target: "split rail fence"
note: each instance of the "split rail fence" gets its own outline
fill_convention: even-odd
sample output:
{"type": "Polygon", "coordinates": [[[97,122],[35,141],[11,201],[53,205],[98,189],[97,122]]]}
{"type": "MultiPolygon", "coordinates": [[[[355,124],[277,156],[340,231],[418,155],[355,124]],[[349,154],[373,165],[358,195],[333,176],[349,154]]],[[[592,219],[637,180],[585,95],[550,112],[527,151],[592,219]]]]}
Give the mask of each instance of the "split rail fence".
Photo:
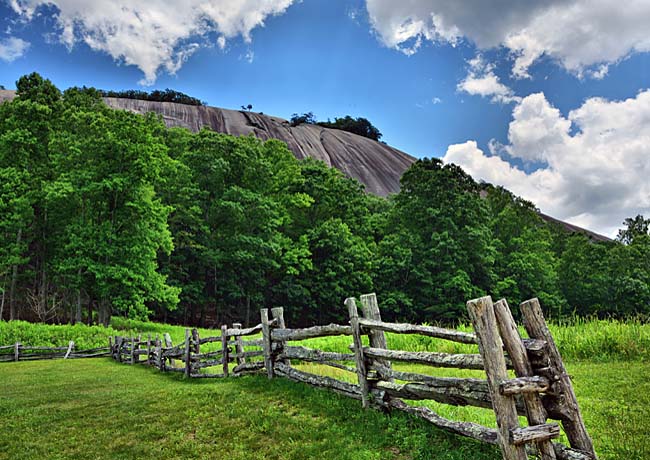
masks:
{"type": "Polygon", "coordinates": [[[184,343],[174,346],[166,333],[164,343],[158,338],[115,337],[111,342],[111,354],[115,360],[132,364],[145,363],[166,371],[181,372],[190,378],[218,378],[265,371],[269,378],[280,376],[319,387],[323,387],[361,401],[363,407],[379,407],[407,412],[449,431],[499,446],[505,460],[526,460],[531,453],[544,460],[585,460],[597,458],[583,421],[570,378],[544,318],[538,299],[532,299],[520,305],[524,325],[530,339],[522,339],[506,299],[494,303],[489,296],[469,301],[467,307],[475,332],[471,333],[430,326],[382,322],[375,294],[360,296],[362,317],[354,297],[344,301],[349,314],[349,325],[334,324],[297,329],[286,328],[282,308],[262,309],[260,324],[244,330],[238,323],[231,328],[221,326],[221,336],[200,338],[197,329],[187,330],[184,343]],[[478,344],[478,354],[462,354],[394,350],[388,349],[385,332],[419,335],[466,344],[478,344]],[[418,400],[431,400],[455,406],[474,406],[494,410],[498,429],[489,428],[475,423],[454,421],[443,418],[428,407],[413,405],[418,400]],[[401,365],[393,363],[407,363],[433,367],[484,370],[487,379],[443,377],[399,370],[401,365]],[[329,336],[351,336],[350,353],[331,352],[295,345],[294,342],[329,336]],[[356,374],[357,384],[305,371],[292,364],[305,362],[334,367],[356,374]],[[561,435],[558,423],[547,423],[548,419],[560,421],[571,447],[552,441],[561,435]],[[525,416],[529,426],[520,426],[519,416],[525,416]],[[261,339],[249,338],[262,332],[261,339]],[[206,372],[217,367],[219,372],[206,372]]]}
{"type": "Polygon", "coordinates": [[[28,361],[50,359],[72,359],[81,358],[104,357],[110,356],[110,347],[101,347],[83,350],[77,350],[73,341],[70,341],[68,347],[48,347],[23,345],[19,342],[12,345],[4,346],[0,346],[0,362],[19,361],[28,361]]]}

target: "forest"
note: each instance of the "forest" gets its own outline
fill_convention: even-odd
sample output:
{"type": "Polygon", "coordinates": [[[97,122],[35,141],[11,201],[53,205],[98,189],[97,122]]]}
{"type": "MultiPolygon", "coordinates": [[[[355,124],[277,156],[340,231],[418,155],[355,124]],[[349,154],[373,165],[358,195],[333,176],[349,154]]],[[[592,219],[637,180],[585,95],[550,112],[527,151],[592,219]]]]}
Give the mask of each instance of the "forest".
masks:
{"type": "Polygon", "coordinates": [[[208,326],[234,322],[257,323],[259,308],[283,305],[288,324],[296,325],[345,321],[344,298],[375,290],[386,320],[452,324],[465,319],[465,301],[487,293],[513,303],[538,296],[548,316],[556,320],[578,316],[645,317],[650,313],[650,220],[635,215],[625,221],[616,241],[598,243],[541,220],[534,205],[499,187],[476,182],[460,168],[434,158],[418,160],[403,176],[400,193],[386,199],[367,194],[361,184],[313,159],[297,160],[283,142],[225,135],[206,130],[196,133],[179,128],[167,129],[159,117],[109,109],[101,100],[102,93],[92,88],[71,88],[62,92],[36,73],[19,78],[16,98],[0,106],[0,318],[108,324],[112,316],[208,326]]]}

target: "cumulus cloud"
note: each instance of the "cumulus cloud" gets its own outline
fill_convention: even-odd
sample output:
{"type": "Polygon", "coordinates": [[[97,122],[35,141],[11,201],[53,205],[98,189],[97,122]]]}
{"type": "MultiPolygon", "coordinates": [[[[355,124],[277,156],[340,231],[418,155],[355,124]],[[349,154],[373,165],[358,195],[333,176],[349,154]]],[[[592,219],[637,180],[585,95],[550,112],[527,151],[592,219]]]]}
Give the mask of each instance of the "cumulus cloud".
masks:
{"type": "Polygon", "coordinates": [[[11,0],[10,5],[24,20],[31,20],[39,6],[54,5],[58,10],[55,19],[59,29],[57,34],[60,42],[71,48],[78,42],[83,42],[93,49],[107,53],[115,59],[128,65],[135,65],[145,74],[141,84],[153,84],[161,68],[173,75],[183,64],[205,41],[212,32],[218,34],[217,45],[223,50],[227,39],[241,36],[245,42],[250,42],[252,29],[263,25],[267,16],[281,14],[292,4],[293,0],[151,0],[145,2],[137,0],[94,0],[89,2],[84,0],[11,0]]]}
{"type": "Polygon", "coordinates": [[[19,58],[24,55],[29,48],[30,44],[22,39],[14,37],[10,37],[0,41],[0,60],[3,60],[7,62],[11,62],[19,58]]]}
{"type": "Polygon", "coordinates": [[[516,97],[511,89],[502,83],[494,72],[494,65],[486,62],[480,54],[468,61],[469,67],[469,72],[465,79],[460,82],[457,86],[457,90],[473,95],[478,95],[482,97],[490,97],[493,102],[506,103],[519,101],[521,99],[516,97]]]}
{"type": "Polygon", "coordinates": [[[512,72],[515,77],[527,79],[530,66],[543,55],[550,56],[568,70],[579,76],[586,75],[601,78],[607,73],[607,64],[617,62],[632,53],[650,51],[650,35],[647,31],[650,20],[650,2],[643,0],[631,0],[622,4],[608,0],[551,0],[543,2],[532,2],[521,0],[499,0],[492,2],[477,0],[454,2],[443,0],[411,0],[407,1],[379,0],[365,0],[372,27],[385,45],[410,53],[415,52],[423,40],[455,44],[464,39],[471,40],[480,50],[503,46],[509,49],[514,59],[512,72]]]}
{"type": "Polygon", "coordinates": [[[508,134],[509,144],[493,150],[504,150],[508,156],[521,160],[541,162],[544,166],[530,173],[514,166],[499,156],[485,154],[474,141],[449,146],[443,160],[458,164],[475,178],[502,185],[517,194],[537,204],[543,212],[578,225],[612,236],[625,218],[639,214],[650,215],[650,122],[650,90],[645,90],[633,98],[621,101],[612,101],[593,97],[565,117],[547,101],[542,93],[533,94],[525,98],[514,108],[508,134]]]}

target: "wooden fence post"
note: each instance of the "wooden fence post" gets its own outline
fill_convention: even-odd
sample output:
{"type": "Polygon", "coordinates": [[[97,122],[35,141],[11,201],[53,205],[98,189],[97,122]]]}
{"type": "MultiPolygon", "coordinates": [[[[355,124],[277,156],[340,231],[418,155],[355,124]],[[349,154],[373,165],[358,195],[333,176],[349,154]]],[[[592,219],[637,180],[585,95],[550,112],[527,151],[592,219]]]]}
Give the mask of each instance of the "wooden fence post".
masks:
{"type": "Polygon", "coordinates": [[[503,344],[499,334],[492,300],[489,296],[467,301],[467,308],[477,336],[480,353],[483,359],[488,383],[488,387],[498,427],[498,438],[504,460],[528,460],[524,445],[510,444],[510,431],[519,428],[518,416],[514,398],[500,393],[500,384],[508,379],[508,375],[503,350],[503,344]]]}
{"type": "MultiPolygon", "coordinates": [[[[168,333],[164,333],[163,335],[165,347],[168,348],[172,348],[173,346],[172,340],[170,334],[168,333]]],[[[175,360],[171,358],[170,359],[170,365],[171,367],[175,367],[175,360]]]]}
{"type": "Polygon", "coordinates": [[[118,361],[118,362],[122,362],[121,355],[122,337],[120,336],[115,336],[114,351],[114,359],[118,361]]]}
{"type": "Polygon", "coordinates": [[[16,342],[14,346],[14,361],[17,362],[19,361],[20,357],[20,352],[21,344],[20,342],[16,342]]]}
{"type": "Polygon", "coordinates": [[[222,371],[225,377],[228,377],[229,373],[229,359],[228,340],[227,329],[228,329],[226,324],[221,326],[221,333],[222,355],[222,371]]]}
{"type": "Polygon", "coordinates": [[[185,351],[184,349],[185,355],[185,377],[190,379],[191,365],[191,358],[190,335],[190,331],[187,327],[185,330],[185,351]]]}
{"type": "Polygon", "coordinates": [[[135,340],[133,336],[131,336],[130,356],[130,363],[132,366],[135,362],[134,359],[135,355],[134,354],[135,344],[135,340]]]}
{"type": "Polygon", "coordinates": [[[556,417],[561,421],[571,447],[583,451],[595,459],[597,458],[592,441],[586,430],[569,375],[567,373],[562,358],[545,321],[541,307],[537,298],[535,298],[524,302],[520,305],[524,326],[530,338],[546,341],[553,393],[544,400],[545,407],[551,416],[556,417]]]}
{"type": "MultiPolygon", "coordinates": [[[[381,316],[376,295],[374,292],[370,294],[362,295],[360,298],[362,305],[364,316],[367,319],[381,321],[381,316]]],[[[375,348],[388,349],[384,331],[378,330],[371,330],[369,334],[369,339],[370,347],[375,348]]],[[[386,359],[376,359],[375,361],[382,366],[389,370],[391,369],[391,362],[386,359]]],[[[387,375],[383,375],[381,368],[375,369],[382,380],[393,381],[391,377],[387,375]]]]}
{"type": "Polygon", "coordinates": [[[363,348],[359,323],[358,311],[356,303],[354,298],[347,298],[345,301],[345,305],[347,306],[352,330],[353,339],[356,363],[356,368],[362,399],[362,408],[369,408],[369,387],[367,379],[367,372],[363,352],[363,348]]]}
{"type": "Polygon", "coordinates": [[[147,341],[147,365],[151,365],[151,334],[148,334],[147,341]]]}
{"type": "Polygon", "coordinates": [[[267,372],[268,378],[271,379],[274,377],[274,370],[272,357],[271,336],[271,332],[269,322],[268,313],[268,309],[261,309],[260,311],[262,328],[263,338],[263,343],[264,361],[267,372]]]}
{"type": "MultiPolygon", "coordinates": [[[[284,329],[286,326],[284,319],[283,312],[283,307],[275,307],[271,309],[272,318],[277,320],[276,324],[278,328],[284,329]]],[[[286,344],[285,340],[278,344],[278,349],[276,349],[276,353],[280,354],[284,351],[286,344]]],[[[287,365],[291,365],[291,361],[287,358],[286,358],[281,361],[287,365]]]]}
{"type": "MultiPolygon", "coordinates": [[[[241,355],[244,353],[243,341],[241,336],[235,336],[235,351],[237,355],[237,365],[245,364],[246,360],[244,356],[241,355]]],[[[242,329],[242,324],[240,323],[233,323],[233,329],[242,329]]]]}
{"type": "Polygon", "coordinates": [[[165,372],[165,360],[163,355],[164,351],[163,352],[162,342],[157,333],[156,336],[156,351],[158,360],[156,364],[161,372],[165,372]]]}
{"type": "MultiPolygon", "coordinates": [[[[494,304],[494,309],[500,334],[507,352],[512,362],[517,377],[532,377],[534,374],[524,346],[518,331],[517,326],[510,309],[505,299],[502,299],[494,304]]],[[[543,406],[539,394],[534,392],[530,393],[527,392],[522,394],[526,408],[529,425],[534,426],[546,424],[547,414],[543,406]]],[[[536,443],[542,460],[555,460],[556,457],[552,442],[548,439],[536,443]]]]}

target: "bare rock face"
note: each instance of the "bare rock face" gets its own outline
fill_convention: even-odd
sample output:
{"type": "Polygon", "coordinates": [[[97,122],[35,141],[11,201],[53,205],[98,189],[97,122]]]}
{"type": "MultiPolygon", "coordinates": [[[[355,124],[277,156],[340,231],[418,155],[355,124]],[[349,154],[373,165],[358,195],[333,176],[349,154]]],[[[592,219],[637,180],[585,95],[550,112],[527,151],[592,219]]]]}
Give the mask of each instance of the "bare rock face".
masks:
{"type": "Polygon", "coordinates": [[[323,161],[330,166],[338,169],[348,176],[356,179],[363,183],[368,191],[376,195],[385,196],[399,191],[400,178],[405,170],[414,162],[415,158],[389,146],[361,136],[340,130],[305,124],[293,128],[287,120],[252,112],[239,111],[210,107],[195,106],[164,102],[159,102],[117,98],[105,98],[106,103],[111,107],[139,113],[155,112],[161,115],[167,126],[180,126],[195,132],[204,127],[223,133],[238,136],[251,134],[263,140],[276,139],[284,141],[297,158],[312,157],[323,161]]]}

